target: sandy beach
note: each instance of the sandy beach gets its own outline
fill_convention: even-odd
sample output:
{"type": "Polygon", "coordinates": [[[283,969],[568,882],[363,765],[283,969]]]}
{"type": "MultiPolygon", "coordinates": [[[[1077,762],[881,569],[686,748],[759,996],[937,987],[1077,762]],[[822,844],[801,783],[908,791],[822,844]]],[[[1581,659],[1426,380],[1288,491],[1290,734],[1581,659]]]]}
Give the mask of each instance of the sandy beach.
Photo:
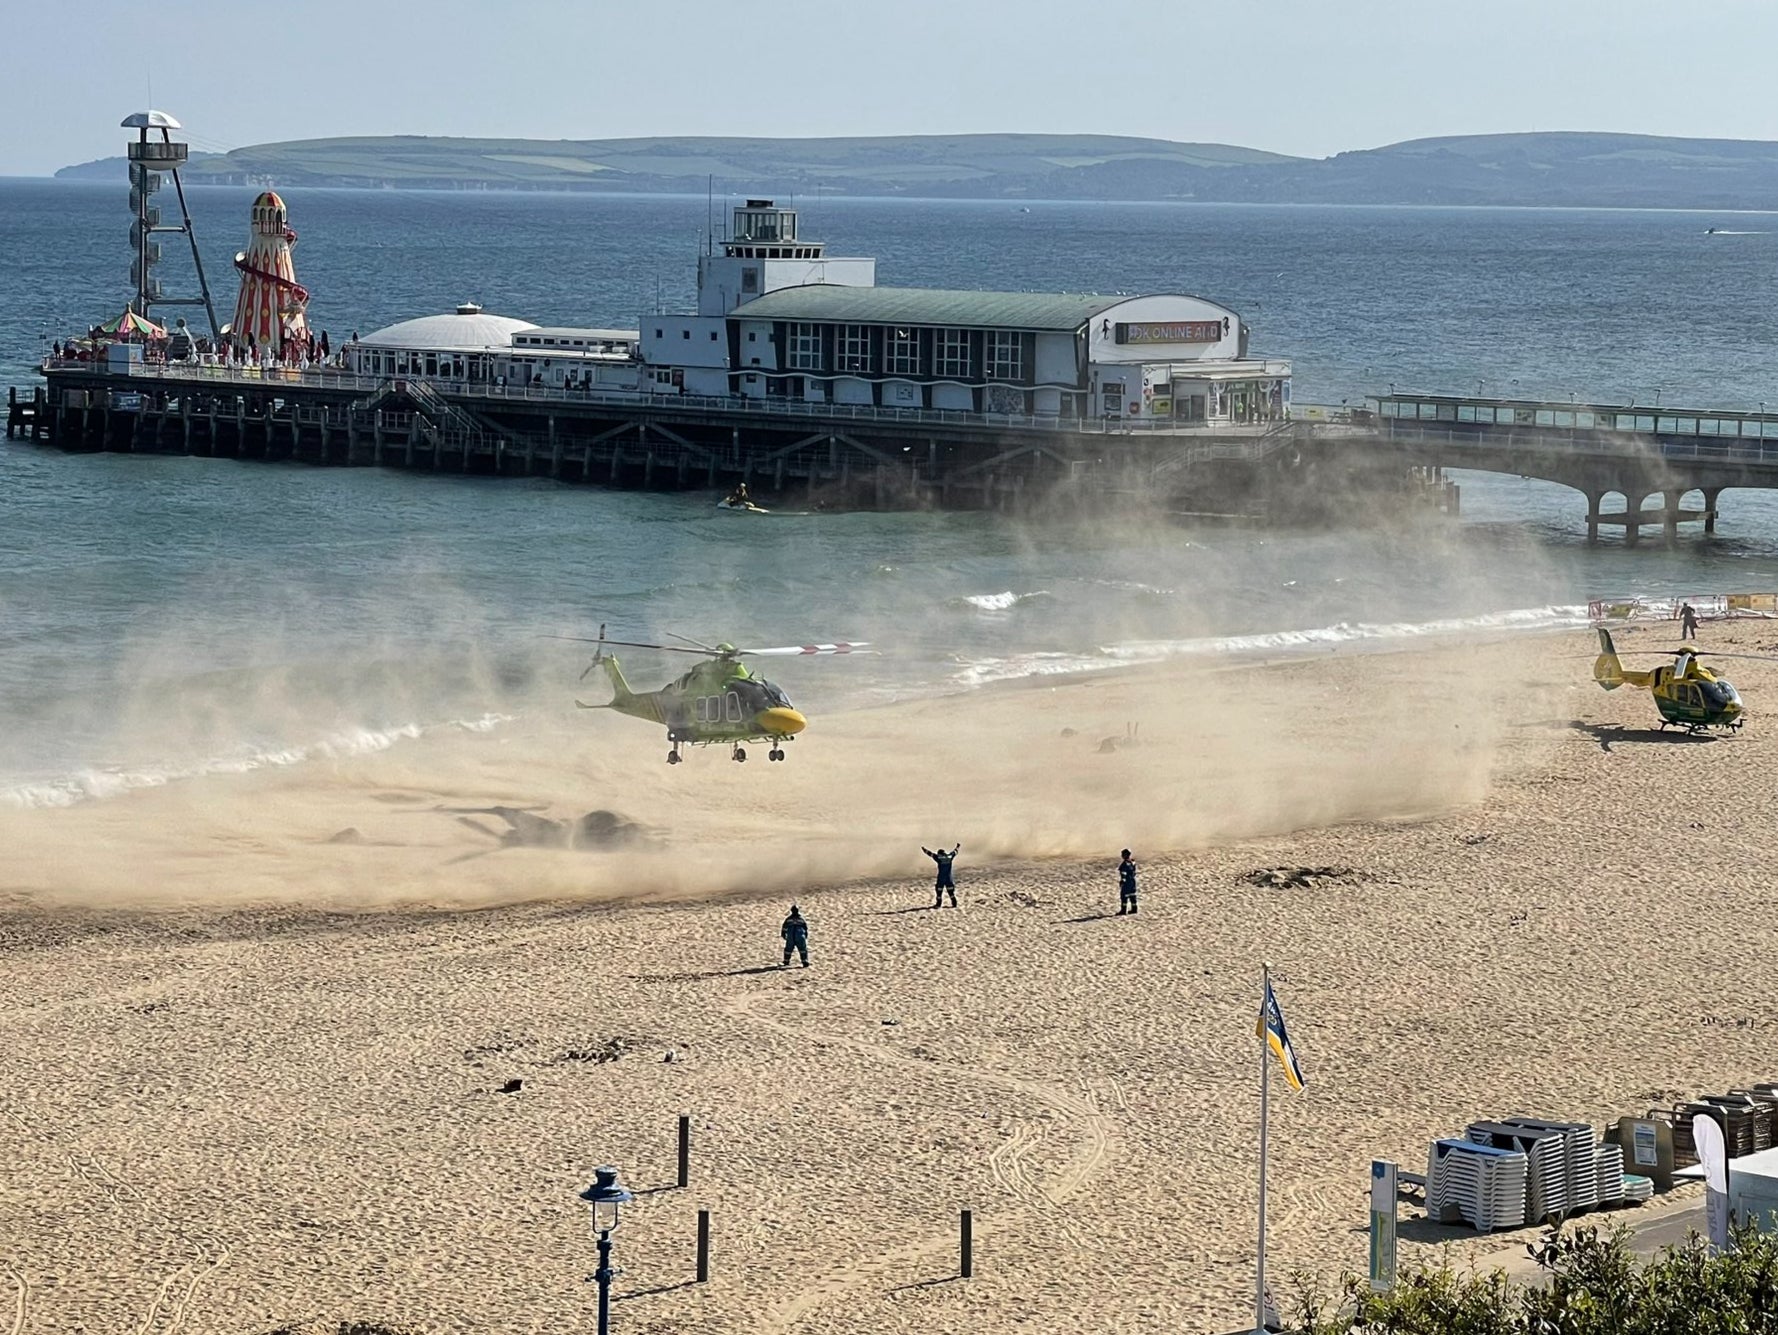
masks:
{"type": "MultiPolygon", "coordinates": [[[[608,1161],[639,1194],[618,1233],[617,1329],[639,1332],[1225,1331],[1251,1317],[1260,963],[1268,959],[1310,1085],[1298,1095],[1273,1082],[1270,1267],[1276,1276],[1362,1267],[1368,1160],[1423,1170],[1427,1142],[1479,1116],[1520,1112],[1596,1121],[1778,1074],[1765,972],[1778,950],[1778,896],[1765,869],[1778,746],[1778,663],[1726,662],[1752,717],[1732,739],[1657,734],[1647,693],[1593,686],[1588,632],[1215,671],[1187,663],[817,719],[783,765],[733,764],[713,750],[674,770],[642,724],[567,708],[494,729],[425,736],[370,756],[183,782],[59,810],[0,811],[0,1328],[10,1333],[336,1331],[345,1320],[430,1331],[591,1329],[593,1247],[576,1193],[608,1161]],[[605,808],[638,825],[636,844],[614,850],[502,847],[500,805],[565,817],[605,808]],[[960,842],[960,909],[934,912],[924,844],[960,842]],[[793,897],[810,917],[813,968],[777,970],[778,924],[793,897]],[[1116,850],[1130,845],[1142,864],[1141,915],[1116,917],[1116,850]],[[690,1285],[697,1209],[713,1212],[713,1278],[690,1285]],[[976,1275],[955,1279],[958,1209],[976,1212],[976,1275]],[[673,1190],[676,1117],[693,1122],[692,1186],[673,1190]],[[1255,871],[1324,868],[1305,885],[1255,885],[1255,871]]],[[[1511,1239],[1409,1224],[1407,1257],[1494,1253],[1511,1239]]],[[[1760,653],[1778,629],[1708,624],[1705,645],[1760,653]]],[[[1673,642],[1659,626],[1621,634],[1625,650],[1673,642]]]]}

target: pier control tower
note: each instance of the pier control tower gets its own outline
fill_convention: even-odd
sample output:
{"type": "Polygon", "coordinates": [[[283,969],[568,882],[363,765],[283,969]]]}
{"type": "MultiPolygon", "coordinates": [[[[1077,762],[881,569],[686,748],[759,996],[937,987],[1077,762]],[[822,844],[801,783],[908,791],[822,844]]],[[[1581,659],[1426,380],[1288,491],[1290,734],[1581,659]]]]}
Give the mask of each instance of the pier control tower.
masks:
{"type": "Polygon", "coordinates": [[[136,254],[131,271],[136,293],[130,307],[145,320],[153,321],[152,310],[155,305],[204,306],[213,339],[218,335],[218,325],[184,193],[180,170],[188,159],[188,144],[171,139],[171,131],[182,128],[172,115],[153,109],[126,116],[120,126],[138,131],[137,140],[127,146],[131,207],[135,217],[130,236],[136,254]],[[153,270],[163,257],[157,234],[182,233],[189,243],[200,294],[193,296],[166,296],[153,270]],[[163,224],[161,210],[153,200],[162,188],[163,175],[172,179],[180,215],[179,224],[163,224]]]}
{"type": "Polygon", "coordinates": [[[700,255],[698,275],[698,315],[723,317],[740,304],[778,289],[813,284],[872,287],[875,282],[875,258],[829,257],[822,242],[799,238],[797,210],[777,207],[771,199],[750,199],[732,210],[730,234],[700,255]]]}

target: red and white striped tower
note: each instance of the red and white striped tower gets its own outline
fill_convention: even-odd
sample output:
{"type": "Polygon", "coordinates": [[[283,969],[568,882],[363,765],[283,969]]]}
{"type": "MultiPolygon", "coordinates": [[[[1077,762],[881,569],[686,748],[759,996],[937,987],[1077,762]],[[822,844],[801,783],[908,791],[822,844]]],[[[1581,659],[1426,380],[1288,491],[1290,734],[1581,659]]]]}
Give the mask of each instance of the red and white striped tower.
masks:
{"type": "Polygon", "coordinates": [[[292,254],[298,236],[288,225],[285,204],[275,192],[267,191],[259,195],[252,207],[252,230],[248,249],[236,255],[234,263],[242,279],[230,335],[236,347],[244,351],[251,347],[259,356],[281,361],[297,361],[308,349],[306,317],[307,290],[296,282],[292,254]]]}

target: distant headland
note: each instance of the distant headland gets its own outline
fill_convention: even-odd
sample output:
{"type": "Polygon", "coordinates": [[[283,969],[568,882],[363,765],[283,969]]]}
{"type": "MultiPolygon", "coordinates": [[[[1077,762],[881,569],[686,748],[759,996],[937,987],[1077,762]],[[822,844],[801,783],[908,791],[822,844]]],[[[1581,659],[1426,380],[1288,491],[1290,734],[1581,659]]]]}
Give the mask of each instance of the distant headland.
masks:
{"type": "MultiPolygon", "coordinates": [[[[702,193],[711,178],[724,192],[771,191],[865,196],[1317,204],[1381,204],[1778,209],[1778,142],[1696,139],[1606,133],[1546,132],[1421,139],[1314,160],[1233,146],[1106,135],[985,134],[797,139],[691,137],[596,140],[481,139],[411,136],[314,139],[251,146],[216,155],[193,154],[186,178],[191,184],[480,190],[506,189],[611,193],[702,193]]],[[[62,168],[57,179],[124,181],[122,157],[62,168]]]]}

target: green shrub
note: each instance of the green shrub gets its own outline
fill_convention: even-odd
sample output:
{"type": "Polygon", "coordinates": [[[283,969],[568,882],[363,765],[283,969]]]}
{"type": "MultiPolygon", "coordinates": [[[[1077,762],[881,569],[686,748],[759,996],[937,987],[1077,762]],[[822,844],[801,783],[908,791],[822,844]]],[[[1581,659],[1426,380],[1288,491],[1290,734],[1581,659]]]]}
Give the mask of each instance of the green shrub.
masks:
{"type": "Polygon", "coordinates": [[[1540,1283],[1516,1284],[1500,1271],[1459,1273],[1448,1264],[1405,1271],[1389,1293],[1373,1294],[1365,1277],[1348,1275],[1341,1281],[1342,1299],[1332,1302],[1313,1283],[1298,1279],[1292,1327],[1304,1335],[1778,1335],[1778,1235],[1737,1229],[1730,1251],[1714,1255],[1697,1235],[1643,1263],[1630,1249],[1628,1231],[1618,1226],[1605,1234],[1590,1226],[1567,1231],[1556,1227],[1526,1249],[1541,1267],[1540,1283]]]}

